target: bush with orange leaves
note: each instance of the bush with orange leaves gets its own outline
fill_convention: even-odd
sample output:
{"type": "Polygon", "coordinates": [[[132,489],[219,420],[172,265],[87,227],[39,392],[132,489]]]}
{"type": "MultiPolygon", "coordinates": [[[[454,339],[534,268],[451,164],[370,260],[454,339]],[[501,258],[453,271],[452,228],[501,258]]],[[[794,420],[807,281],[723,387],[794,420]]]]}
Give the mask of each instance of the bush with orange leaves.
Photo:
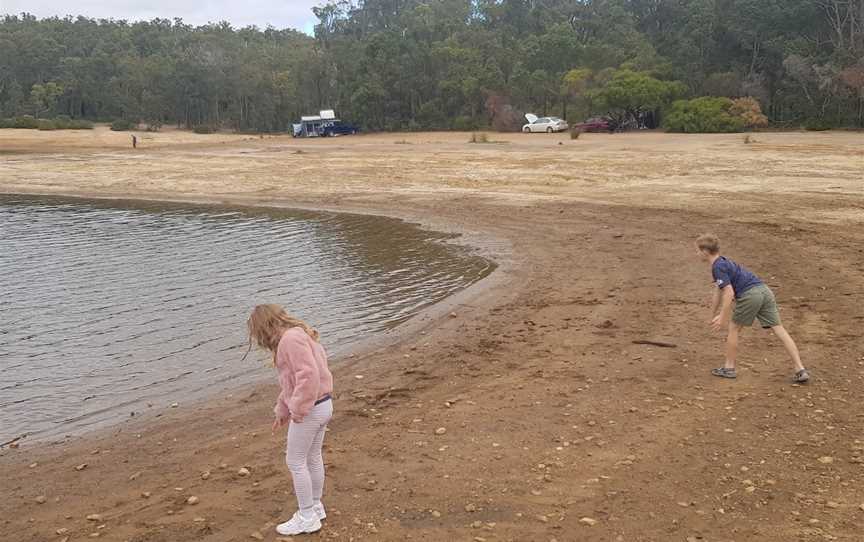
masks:
{"type": "Polygon", "coordinates": [[[752,129],[765,127],[769,125],[769,120],[762,112],[760,104],[755,98],[749,97],[734,99],[729,111],[730,115],[741,118],[744,122],[746,128],[752,129]]]}

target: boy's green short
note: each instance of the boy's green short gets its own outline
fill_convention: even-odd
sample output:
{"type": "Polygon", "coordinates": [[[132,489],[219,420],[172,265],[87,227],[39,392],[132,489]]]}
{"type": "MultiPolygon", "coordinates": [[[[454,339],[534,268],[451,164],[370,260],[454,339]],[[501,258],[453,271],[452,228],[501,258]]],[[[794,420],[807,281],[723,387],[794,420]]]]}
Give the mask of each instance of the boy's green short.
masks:
{"type": "Polygon", "coordinates": [[[761,326],[766,329],[781,325],[781,321],[778,308],[774,294],[768,286],[762,284],[753,287],[745,292],[736,302],[732,318],[733,322],[744,327],[752,326],[754,319],[758,319],[761,326]]]}

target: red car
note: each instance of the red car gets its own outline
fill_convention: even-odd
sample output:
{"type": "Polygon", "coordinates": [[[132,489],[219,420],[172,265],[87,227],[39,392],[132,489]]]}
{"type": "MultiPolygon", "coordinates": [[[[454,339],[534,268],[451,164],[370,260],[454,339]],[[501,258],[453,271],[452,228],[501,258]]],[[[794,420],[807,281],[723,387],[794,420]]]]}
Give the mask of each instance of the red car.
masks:
{"type": "Polygon", "coordinates": [[[576,128],[585,132],[613,132],[614,128],[609,118],[601,117],[593,117],[581,123],[576,124],[576,128]]]}

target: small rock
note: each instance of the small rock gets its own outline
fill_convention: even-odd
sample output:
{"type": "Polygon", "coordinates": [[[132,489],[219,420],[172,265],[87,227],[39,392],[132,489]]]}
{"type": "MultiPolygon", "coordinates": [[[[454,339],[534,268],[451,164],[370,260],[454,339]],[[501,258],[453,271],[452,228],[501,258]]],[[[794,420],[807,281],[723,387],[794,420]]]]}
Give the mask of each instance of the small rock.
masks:
{"type": "Polygon", "coordinates": [[[194,496],[190,496],[185,502],[189,505],[197,505],[200,501],[198,497],[194,496]]]}
{"type": "Polygon", "coordinates": [[[91,534],[88,536],[91,538],[97,538],[101,536],[101,533],[97,532],[95,532],[91,534]]]}
{"type": "Polygon", "coordinates": [[[436,435],[442,435],[446,433],[446,428],[442,427],[439,428],[435,430],[435,432],[436,435]]]}
{"type": "Polygon", "coordinates": [[[133,481],[139,478],[140,477],[142,473],[139,471],[134,473],[129,477],[130,482],[131,481],[133,481]]]}
{"type": "Polygon", "coordinates": [[[46,501],[47,503],[47,498],[43,495],[42,495],[35,497],[35,502],[39,504],[44,504],[46,501]]]}
{"type": "Polygon", "coordinates": [[[355,375],[355,379],[360,380],[362,380],[364,377],[364,375],[355,375]]]}
{"type": "Polygon", "coordinates": [[[203,480],[208,480],[211,475],[212,474],[208,471],[202,473],[201,478],[203,480]]]}
{"type": "Polygon", "coordinates": [[[863,511],[864,511],[864,504],[861,504],[859,507],[860,510],[863,511]]]}
{"type": "Polygon", "coordinates": [[[103,516],[99,514],[92,514],[85,517],[89,521],[100,522],[103,520],[103,516]]]}
{"type": "Polygon", "coordinates": [[[33,463],[29,465],[30,466],[28,467],[32,469],[37,467],[38,465],[38,463],[34,463],[36,462],[33,463]]]}
{"type": "Polygon", "coordinates": [[[465,511],[470,513],[476,511],[476,506],[473,504],[469,504],[464,507],[465,511]]]}
{"type": "Polygon", "coordinates": [[[457,314],[452,312],[451,312],[449,316],[451,317],[449,318],[457,318],[457,314]]]}
{"type": "Polygon", "coordinates": [[[250,538],[257,540],[264,540],[264,536],[259,532],[258,533],[257,531],[250,534],[250,538]]]}
{"type": "Polygon", "coordinates": [[[245,467],[243,467],[238,470],[237,474],[242,477],[246,477],[250,474],[250,470],[245,467]]]}
{"type": "Polygon", "coordinates": [[[177,408],[179,407],[179,403],[175,403],[177,402],[170,404],[171,408],[177,408]]]}
{"type": "Polygon", "coordinates": [[[433,510],[431,513],[432,516],[436,518],[439,518],[443,515],[437,510],[433,510]]]}
{"type": "Polygon", "coordinates": [[[548,523],[549,520],[547,516],[545,515],[539,515],[535,518],[539,521],[544,523],[548,523]]]}
{"type": "Polygon", "coordinates": [[[829,464],[833,463],[834,459],[833,457],[829,456],[823,456],[818,459],[819,462],[823,464],[829,464]]]}
{"type": "Polygon", "coordinates": [[[83,463],[76,466],[75,469],[77,471],[82,471],[88,467],[88,465],[87,463],[83,463]]]}
{"type": "Polygon", "coordinates": [[[146,491],[141,493],[142,498],[150,498],[151,494],[150,492],[146,492],[146,491]]]}
{"type": "Polygon", "coordinates": [[[589,517],[583,517],[578,521],[582,524],[590,526],[593,526],[597,524],[597,520],[594,519],[589,517]]]}
{"type": "Polygon", "coordinates": [[[531,494],[535,496],[539,496],[542,495],[542,492],[539,490],[531,490],[531,494]]]}
{"type": "Polygon", "coordinates": [[[66,535],[69,531],[69,529],[67,528],[61,528],[55,531],[57,535],[61,536],[66,535]]]}
{"type": "Polygon", "coordinates": [[[206,521],[206,518],[200,517],[195,517],[192,522],[201,523],[206,521]]]}

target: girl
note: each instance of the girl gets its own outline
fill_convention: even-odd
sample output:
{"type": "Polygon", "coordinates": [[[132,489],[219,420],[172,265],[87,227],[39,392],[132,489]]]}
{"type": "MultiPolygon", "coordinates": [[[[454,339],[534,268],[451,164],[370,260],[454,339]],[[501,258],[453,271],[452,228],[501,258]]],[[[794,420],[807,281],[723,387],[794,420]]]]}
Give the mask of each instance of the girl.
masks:
{"type": "Polygon", "coordinates": [[[248,321],[249,341],[273,353],[273,362],[277,370],[281,391],[274,407],[275,419],[272,426],[274,432],[288,423],[286,462],[291,473],[299,509],[290,520],[277,526],[276,530],[280,535],[289,536],[319,531],[327,514],[321,501],[324,482],[324,466],[322,454],[322,445],[327,425],[332,416],[332,376],[329,370],[325,350],[318,341],[319,333],[304,322],[289,315],[280,305],[256,305],[248,321]]]}

